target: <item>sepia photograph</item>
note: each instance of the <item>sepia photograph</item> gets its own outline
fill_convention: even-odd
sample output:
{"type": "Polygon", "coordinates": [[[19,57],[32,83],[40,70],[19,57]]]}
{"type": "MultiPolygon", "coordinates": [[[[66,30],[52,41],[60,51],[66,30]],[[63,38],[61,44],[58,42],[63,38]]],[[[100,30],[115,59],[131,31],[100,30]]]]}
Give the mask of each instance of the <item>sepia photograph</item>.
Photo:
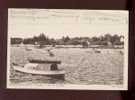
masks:
{"type": "Polygon", "coordinates": [[[7,58],[7,88],[12,89],[46,89],[85,90],[128,90],[128,45],[129,23],[129,12],[126,10],[99,10],[77,9],[27,9],[25,8],[21,9],[9,8],[8,11],[8,31],[7,58]]]}

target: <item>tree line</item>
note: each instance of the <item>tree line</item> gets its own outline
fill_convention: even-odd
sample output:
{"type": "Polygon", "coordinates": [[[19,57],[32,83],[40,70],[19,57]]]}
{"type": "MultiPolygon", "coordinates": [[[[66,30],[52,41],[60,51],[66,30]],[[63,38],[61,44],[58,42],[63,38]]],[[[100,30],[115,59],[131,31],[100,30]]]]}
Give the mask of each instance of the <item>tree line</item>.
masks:
{"type": "Polygon", "coordinates": [[[32,44],[37,45],[35,44],[46,45],[81,45],[87,42],[88,42],[92,45],[108,45],[108,43],[112,44],[113,45],[120,45],[124,44],[124,42],[120,40],[122,39],[120,38],[124,38],[124,36],[120,36],[116,34],[115,35],[107,34],[106,34],[102,36],[96,37],[96,36],[89,38],[91,37],[77,37],[71,38],[68,36],[64,36],[60,39],[58,39],[50,38],[43,33],[39,34],[41,35],[30,37],[32,38],[11,38],[11,44],[22,44],[20,43],[27,44],[32,44]]]}

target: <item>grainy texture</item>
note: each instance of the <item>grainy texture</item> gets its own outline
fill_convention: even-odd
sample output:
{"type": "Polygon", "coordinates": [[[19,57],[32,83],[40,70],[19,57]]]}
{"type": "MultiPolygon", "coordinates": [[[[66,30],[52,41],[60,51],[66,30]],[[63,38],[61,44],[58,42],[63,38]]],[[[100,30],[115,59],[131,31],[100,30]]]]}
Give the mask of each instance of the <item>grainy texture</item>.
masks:
{"type": "MultiPolygon", "coordinates": [[[[66,81],[58,80],[53,79],[52,81],[49,77],[42,76],[39,76],[23,74],[16,72],[12,69],[12,64],[10,69],[11,75],[10,73],[11,82],[17,84],[31,84],[31,83],[36,85],[40,84],[44,85],[44,83],[66,84],[67,83],[74,84],[78,84],[82,85],[83,84],[87,85],[94,84],[101,85],[105,85],[122,84],[123,80],[123,54],[121,54],[122,50],[123,49],[97,49],[101,52],[100,53],[94,52],[96,51],[91,48],[86,48],[88,49],[80,48],[55,48],[51,50],[55,55],[56,58],[60,60],[61,60],[62,63],[59,66],[60,69],[64,69],[66,71],[65,80],[66,81]]],[[[45,59],[48,55],[46,48],[40,49],[38,49],[30,46],[28,47],[32,49],[30,50],[28,50],[24,47],[19,47],[13,46],[15,47],[11,47],[11,63],[14,63],[18,64],[21,66],[25,65],[29,61],[26,59],[31,58],[36,58],[45,59]]]]}

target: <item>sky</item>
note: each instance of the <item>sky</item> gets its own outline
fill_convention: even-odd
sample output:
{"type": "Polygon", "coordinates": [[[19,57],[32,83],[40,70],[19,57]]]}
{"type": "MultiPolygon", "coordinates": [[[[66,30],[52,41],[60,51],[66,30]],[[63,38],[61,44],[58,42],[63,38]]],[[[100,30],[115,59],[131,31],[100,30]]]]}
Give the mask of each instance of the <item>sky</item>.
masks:
{"type": "Polygon", "coordinates": [[[62,36],[77,37],[86,37],[99,36],[103,35],[107,33],[114,35],[114,34],[123,35],[128,33],[128,11],[112,10],[78,10],[60,9],[9,9],[8,12],[8,32],[11,37],[20,37],[24,38],[36,36],[40,34],[40,33],[44,33],[46,35],[50,38],[54,38],[57,39],[62,37],[62,36]]]}

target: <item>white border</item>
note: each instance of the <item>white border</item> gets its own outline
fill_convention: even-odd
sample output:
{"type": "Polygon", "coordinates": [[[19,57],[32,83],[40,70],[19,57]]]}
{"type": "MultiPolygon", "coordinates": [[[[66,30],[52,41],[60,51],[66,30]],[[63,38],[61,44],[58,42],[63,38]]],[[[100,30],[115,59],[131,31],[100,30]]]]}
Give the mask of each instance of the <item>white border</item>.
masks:
{"type": "MultiPolygon", "coordinates": [[[[79,85],[63,84],[58,85],[54,84],[46,84],[43,86],[36,86],[31,84],[30,86],[13,85],[11,85],[9,80],[10,68],[10,36],[11,38],[10,34],[6,35],[8,36],[7,39],[8,39],[7,46],[7,82],[6,87],[9,89],[57,89],[72,90],[128,90],[128,43],[129,37],[128,39],[128,34],[125,34],[124,39],[124,66],[123,71],[124,69],[123,74],[124,78],[123,81],[123,85],[79,85]]],[[[125,11],[129,11],[127,10],[122,10],[125,11]]],[[[128,17],[129,19],[129,15],[128,13],[128,17]]],[[[62,9],[65,10],[67,9],[62,9]]],[[[108,11],[110,10],[105,10],[108,11]]],[[[118,9],[117,11],[119,11],[118,9]]]]}

